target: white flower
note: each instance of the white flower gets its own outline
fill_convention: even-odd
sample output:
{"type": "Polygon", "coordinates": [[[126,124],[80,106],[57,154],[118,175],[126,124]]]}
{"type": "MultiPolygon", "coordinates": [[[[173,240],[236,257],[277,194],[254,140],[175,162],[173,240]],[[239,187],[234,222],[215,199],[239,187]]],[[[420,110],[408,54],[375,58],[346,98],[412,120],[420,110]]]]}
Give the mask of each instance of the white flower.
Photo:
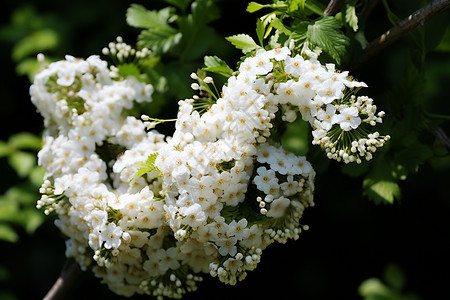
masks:
{"type": "Polygon", "coordinates": [[[196,228],[202,225],[206,222],[206,216],[201,207],[199,203],[195,203],[188,207],[181,207],[179,211],[182,216],[184,216],[183,221],[182,219],[182,224],[187,225],[193,228],[196,228]]]}
{"type": "Polygon", "coordinates": [[[350,107],[343,105],[341,105],[339,110],[339,114],[334,116],[335,122],[338,123],[343,130],[348,131],[352,129],[356,129],[361,123],[361,118],[359,117],[359,113],[357,108],[355,107],[350,107]]]}
{"type": "Polygon", "coordinates": [[[234,236],[239,240],[245,239],[249,232],[250,231],[246,228],[248,223],[246,219],[244,218],[237,222],[234,219],[229,225],[228,230],[227,232],[229,236],[234,236]]]}
{"type": "Polygon", "coordinates": [[[264,167],[260,167],[256,170],[258,175],[254,177],[254,182],[259,190],[264,192],[266,194],[270,194],[270,191],[273,186],[278,185],[278,179],[275,174],[275,171],[271,169],[268,170],[264,167]]]}
{"type": "Polygon", "coordinates": [[[290,200],[285,197],[281,197],[274,200],[270,203],[270,208],[266,215],[266,216],[275,218],[279,218],[283,216],[284,216],[286,209],[290,204],[290,200]]]}
{"type": "Polygon", "coordinates": [[[287,181],[282,183],[280,186],[284,196],[287,197],[291,196],[296,194],[298,189],[298,182],[293,179],[295,178],[291,175],[290,174],[287,178],[287,181]]]}
{"type": "Polygon", "coordinates": [[[237,251],[236,242],[237,244],[237,238],[235,237],[223,237],[216,240],[216,243],[219,248],[219,253],[223,256],[229,255],[232,256],[236,255],[237,251]]]}
{"type": "Polygon", "coordinates": [[[326,110],[320,109],[317,113],[315,117],[321,121],[321,127],[326,130],[329,131],[336,120],[336,118],[334,118],[336,110],[335,106],[331,104],[326,105],[326,110]]]}
{"type": "Polygon", "coordinates": [[[116,249],[120,246],[121,242],[121,237],[123,232],[121,227],[115,225],[117,224],[114,223],[109,223],[107,227],[106,228],[101,230],[100,235],[100,239],[103,243],[104,240],[104,246],[107,250],[112,248],[116,249]]]}

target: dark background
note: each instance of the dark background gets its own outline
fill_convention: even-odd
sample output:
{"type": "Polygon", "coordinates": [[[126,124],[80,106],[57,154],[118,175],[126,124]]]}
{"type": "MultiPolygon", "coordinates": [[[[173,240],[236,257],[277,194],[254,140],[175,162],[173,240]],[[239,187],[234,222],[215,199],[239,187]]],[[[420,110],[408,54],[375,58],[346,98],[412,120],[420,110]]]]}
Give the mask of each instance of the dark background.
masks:
{"type": "MultiPolygon", "coordinates": [[[[376,205],[362,195],[362,179],[350,177],[341,173],[341,165],[332,163],[316,177],[315,207],[307,209],[302,222],[310,226],[310,230],[301,234],[299,241],[290,241],[285,245],[271,245],[263,254],[261,263],[256,270],[248,273],[247,279],[233,287],[223,285],[217,279],[206,276],[198,291],[186,295],[185,299],[244,299],[251,295],[252,299],[267,299],[275,297],[282,299],[361,299],[357,289],[363,280],[373,277],[382,277],[386,266],[394,262],[404,273],[405,280],[404,293],[414,293],[422,299],[444,299],[448,297],[449,273],[450,265],[448,240],[450,236],[449,168],[430,162],[420,166],[419,172],[401,183],[402,200],[390,205],[376,205]]],[[[49,53],[54,57],[62,57],[66,54],[82,57],[100,53],[101,49],[119,34],[130,43],[134,43],[138,31],[126,25],[125,12],[131,2],[104,0],[97,1],[3,0],[1,6],[1,26],[8,26],[12,12],[23,6],[33,6],[37,13],[54,18],[64,34],[59,47],[49,53]]],[[[0,265],[9,272],[8,276],[0,277],[0,299],[41,299],[59,275],[65,260],[64,238],[53,224],[50,217],[33,235],[28,235],[19,227],[20,240],[16,243],[0,242],[0,265]]],[[[1,76],[0,139],[5,140],[12,134],[23,131],[41,134],[42,120],[29,100],[28,90],[30,83],[28,77],[16,75],[15,64],[11,59],[11,51],[15,40],[3,38],[0,42],[1,76]]],[[[405,51],[410,45],[407,39],[401,40],[353,70],[354,76],[370,85],[365,94],[373,97],[380,108],[389,116],[388,92],[402,74],[408,58],[405,51]]],[[[449,113],[450,57],[445,53],[430,53],[426,59],[427,89],[425,93],[428,105],[437,113],[449,113]]],[[[245,13],[246,1],[220,1],[221,15],[227,17],[213,23],[214,27],[223,36],[245,32],[253,35],[256,16],[245,13]]],[[[90,274],[83,274],[66,299],[120,299],[90,274]]],[[[391,27],[380,4],[372,14],[366,34],[369,41],[391,27]]],[[[20,180],[4,160],[0,160],[1,176],[0,193],[20,180]]],[[[400,14],[417,9],[421,4],[404,5],[405,1],[393,6],[400,14]]],[[[164,5],[163,1],[134,1],[154,10],[164,5]]],[[[239,59],[240,53],[230,47],[228,61],[230,65],[239,59]]],[[[422,137],[426,140],[434,138],[425,132],[422,137]]],[[[448,122],[440,126],[449,133],[448,122]]]]}

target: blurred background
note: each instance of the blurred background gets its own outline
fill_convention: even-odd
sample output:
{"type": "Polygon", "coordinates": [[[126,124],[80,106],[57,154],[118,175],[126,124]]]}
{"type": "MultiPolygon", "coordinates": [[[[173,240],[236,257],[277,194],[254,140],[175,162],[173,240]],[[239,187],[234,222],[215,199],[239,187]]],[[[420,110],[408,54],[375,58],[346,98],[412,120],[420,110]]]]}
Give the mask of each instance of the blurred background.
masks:
{"type": "MultiPolygon", "coordinates": [[[[402,175],[396,176],[402,194],[396,193],[393,204],[373,202],[364,191],[363,173],[375,165],[368,164],[360,169],[348,168],[328,160],[312,146],[308,147],[298,136],[303,126],[289,130],[285,142],[291,149],[306,152],[318,172],[316,179],[315,207],[307,209],[302,222],[311,228],[302,234],[299,240],[269,247],[264,253],[259,267],[248,274],[247,279],[233,287],[225,286],[216,279],[206,276],[198,291],[187,295],[185,299],[243,299],[245,295],[261,299],[349,299],[388,300],[443,299],[448,292],[450,261],[450,198],[449,194],[450,162],[447,146],[435,136],[441,130],[450,135],[450,99],[448,88],[450,81],[450,14],[446,10],[428,22],[420,31],[407,35],[391,46],[358,64],[350,57],[346,63],[355,77],[369,85],[364,93],[373,98],[380,110],[386,111],[386,133],[392,136],[391,147],[385,151],[398,151],[399,156],[408,158],[409,170],[396,170],[402,175]],[[423,39],[419,46],[416,38],[419,33],[423,39]]],[[[34,208],[44,171],[36,165],[36,153],[41,148],[42,120],[29,99],[30,81],[37,67],[35,56],[41,52],[53,60],[61,59],[67,54],[85,58],[93,54],[100,54],[102,48],[120,34],[127,43],[134,44],[139,31],[126,25],[125,11],[133,3],[139,3],[150,9],[159,9],[168,4],[161,0],[144,1],[108,0],[71,0],[61,1],[3,0],[0,5],[0,58],[1,62],[0,159],[0,300],[27,299],[41,299],[57,279],[65,262],[64,238],[53,224],[53,220],[34,208]]],[[[217,2],[221,18],[209,23],[220,37],[241,33],[254,35],[256,16],[245,12],[248,1],[222,0],[217,2]]],[[[370,41],[391,27],[393,15],[403,18],[423,5],[423,1],[389,1],[389,8],[393,13],[387,18],[385,1],[380,0],[365,24],[365,38],[370,41]]],[[[176,60],[177,76],[190,85],[189,73],[202,66],[202,55],[218,55],[234,68],[242,54],[222,39],[188,61],[176,60]]],[[[87,271],[81,275],[66,299],[119,299],[87,271]]],[[[189,95],[190,90],[170,94],[162,106],[168,108],[169,114],[176,115],[176,101],[189,95]]],[[[162,58],[168,63],[176,59],[168,55],[162,58]]]]}

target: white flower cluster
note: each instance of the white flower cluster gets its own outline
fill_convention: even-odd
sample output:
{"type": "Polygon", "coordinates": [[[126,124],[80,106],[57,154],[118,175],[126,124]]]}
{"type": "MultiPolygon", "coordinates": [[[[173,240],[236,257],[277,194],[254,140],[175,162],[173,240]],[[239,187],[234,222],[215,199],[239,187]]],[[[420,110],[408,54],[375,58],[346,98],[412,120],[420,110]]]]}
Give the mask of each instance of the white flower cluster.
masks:
{"type": "MultiPolygon", "coordinates": [[[[382,113],[377,114],[371,99],[364,97],[355,98],[349,91],[366,85],[349,79],[346,72],[336,72],[333,65],[322,66],[313,52],[306,49],[302,55],[291,56],[289,48],[277,48],[269,51],[260,50],[242,62],[236,75],[229,78],[219,97],[212,95],[206,85],[213,83],[212,77],[191,76],[200,82],[191,86],[202,94],[180,102],[173,137],[166,137],[150,129],[161,121],[144,115],[141,120],[126,115],[136,102],[151,101],[152,87],[131,76],[122,78],[116,68],[94,56],[84,60],[67,56],[66,60],[54,63],[37,75],[30,91],[33,102],[44,117],[47,130],[44,147],[39,154],[39,162],[47,171],[37,207],[58,214],[57,225],[68,238],[66,255],[75,258],[84,270],[89,267],[115,292],[128,296],[139,293],[180,298],[185,292],[195,290],[200,273],[208,273],[223,282],[233,284],[246,277],[247,271],[255,269],[265,248],[275,242],[284,243],[289,239],[297,239],[304,227],[300,222],[304,209],[314,205],[313,198],[315,171],[305,158],[285,151],[278,143],[277,128],[281,123],[294,121],[298,112],[313,126],[314,142],[325,148],[330,158],[357,161],[375,151],[385,139],[377,133],[362,136],[366,131],[358,130],[363,122],[372,125],[381,121],[382,113]],[[359,138],[352,141],[346,133],[357,132],[359,138]]],[[[119,40],[103,52],[123,51],[125,59],[131,50],[119,40]]]]}

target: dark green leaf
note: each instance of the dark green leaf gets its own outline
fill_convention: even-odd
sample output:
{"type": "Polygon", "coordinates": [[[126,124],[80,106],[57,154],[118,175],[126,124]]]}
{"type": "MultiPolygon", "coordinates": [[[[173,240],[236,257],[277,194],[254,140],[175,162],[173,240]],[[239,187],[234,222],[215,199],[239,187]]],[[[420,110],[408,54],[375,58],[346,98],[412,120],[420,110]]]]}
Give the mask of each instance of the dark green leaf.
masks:
{"type": "Polygon", "coordinates": [[[182,34],[169,26],[168,27],[155,29],[150,29],[142,31],[138,38],[138,43],[137,43],[140,48],[147,48],[152,50],[158,54],[167,52],[180,42],[182,34]]]}
{"type": "Polygon", "coordinates": [[[256,32],[258,39],[259,42],[262,47],[264,47],[263,43],[265,32],[265,28],[262,21],[258,17],[256,27],[256,32]]]}
{"type": "Polygon", "coordinates": [[[216,56],[205,56],[204,59],[204,63],[206,67],[203,68],[203,70],[219,74],[227,78],[228,78],[232,75],[233,71],[226,63],[218,57],[216,56]]]}
{"type": "Polygon", "coordinates": [[[306,33],[307,39],[314,45],[318,46],[327,53],[339,64],[341,63],[341,59],[345,54],[346,48],[349,44],[349,38],[344,35],[340,29],[342,25],[341,22],[333,17],[325,17],[320,19],[319,19],[308,26],[308,29],[306,33]]]}

